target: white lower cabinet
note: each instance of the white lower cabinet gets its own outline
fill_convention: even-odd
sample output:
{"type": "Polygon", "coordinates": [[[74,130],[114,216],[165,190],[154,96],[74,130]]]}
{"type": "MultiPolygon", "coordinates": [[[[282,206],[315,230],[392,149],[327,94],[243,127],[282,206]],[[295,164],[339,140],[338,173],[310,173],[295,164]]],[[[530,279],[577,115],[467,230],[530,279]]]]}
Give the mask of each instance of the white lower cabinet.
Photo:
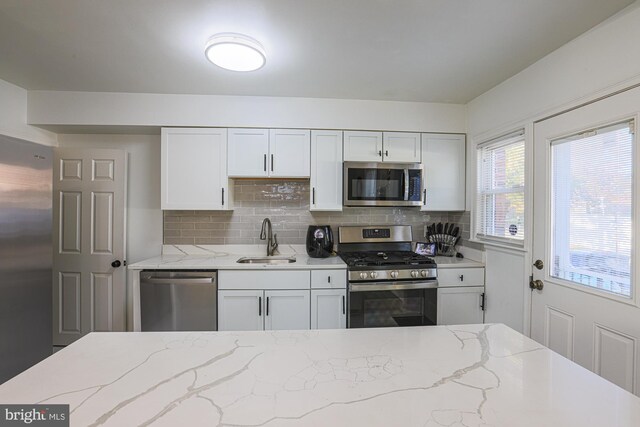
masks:
{"type": "Polygon", "coordinates": [[[297,330],[310,328],[310,290],[219,290],[218,295],[218,330],[223,331],[281,330],[297,330]]]}
{"type": "Polygon", "coordinates": [[[310,329],[310,292],[307,290],[264,290],[265,298],[265,317],[264,330],[306,330],[310,329]]]}
{"type": "Polygon", "coordinates": [[[469,287],[439,288],[437,296],[438,302],[438,306],[437,325],[480,324],[484,322],[483,299],[484,291],[484,287],[479,286],[477,287],[469,287]]]}
{"type": "Polygon", "coordinates": [[[218,330],[223,331],[245,331],[264,330],[263,303],[264,291],[260,290],[218,290],[218,330]]]}
{"type": "Polygon", "coordinates": [[[346,289],[315,289],[311,290],[311,329],[342,329],[346,328],[346,289]]]}
{"type": "Polygon", "coordinates": [[[223,331],[275,330],[298,330],[340,328],[346,328],[346,269],[334,270],[281,270],[263,271],[241,270],[221,270],[218,274],[219,283],[218,298],[218,330],[223,331]]]}
{"type": "Polygon", "coordinates": [[[475,324],[484,323],[485,289],[485,267],[466,267],[464,268],[439,268],[438,273],[437,312],[437,325],[475,324]]]}

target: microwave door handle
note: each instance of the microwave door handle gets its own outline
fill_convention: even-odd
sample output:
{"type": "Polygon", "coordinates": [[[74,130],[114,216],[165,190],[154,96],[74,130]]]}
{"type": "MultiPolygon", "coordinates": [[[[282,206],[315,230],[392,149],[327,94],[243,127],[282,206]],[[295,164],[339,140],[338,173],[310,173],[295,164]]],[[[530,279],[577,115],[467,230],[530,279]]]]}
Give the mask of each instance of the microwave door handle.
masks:
{"type": "Polygon", "coordinates": [[[404,201],[408,201],[409,199],[409,170],[410,169],[406,168],[404,170],[404,201]]]}

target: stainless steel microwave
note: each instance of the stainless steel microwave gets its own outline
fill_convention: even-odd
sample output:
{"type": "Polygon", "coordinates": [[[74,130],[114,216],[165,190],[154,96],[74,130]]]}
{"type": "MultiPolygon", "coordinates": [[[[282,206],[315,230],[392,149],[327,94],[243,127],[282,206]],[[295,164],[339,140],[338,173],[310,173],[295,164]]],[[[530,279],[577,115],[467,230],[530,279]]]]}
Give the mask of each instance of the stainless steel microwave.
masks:
{"type": "Polygon", "coordinates": [[[354,162],[344,162],[344,180],[343,202],[344,206],[420,206],[422,202],[423,188],[423,169],[420,163],[376,163],[354,162]]]}

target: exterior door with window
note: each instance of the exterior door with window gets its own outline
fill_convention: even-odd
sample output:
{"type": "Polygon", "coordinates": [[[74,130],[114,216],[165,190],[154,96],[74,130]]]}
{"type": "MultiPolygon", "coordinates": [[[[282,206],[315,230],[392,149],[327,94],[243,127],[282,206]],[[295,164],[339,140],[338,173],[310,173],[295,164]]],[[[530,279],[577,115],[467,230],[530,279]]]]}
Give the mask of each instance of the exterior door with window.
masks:
{"type": "Polygon", "coordinates": [[[533,268],[531,319],[531,337],[553,350],[635,394],[640,394],[640,314],[637,282],[638,264],[634,255],[638,240],[638,175],[635,166],[639,164],[634,131],[640,108],[640,89],[635,89],[597,102],[536,124],[534,130],[534,171],[533,268]]]}

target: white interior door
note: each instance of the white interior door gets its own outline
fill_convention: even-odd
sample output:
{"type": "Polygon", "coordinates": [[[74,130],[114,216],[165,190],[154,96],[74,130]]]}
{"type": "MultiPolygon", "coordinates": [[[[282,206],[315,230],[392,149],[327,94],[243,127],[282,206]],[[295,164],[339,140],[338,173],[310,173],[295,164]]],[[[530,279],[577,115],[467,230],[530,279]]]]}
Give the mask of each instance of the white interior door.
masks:
{"type": "Polygon", "coordinates": [[[640,354],[638,348],[640,337],[640,314],[637,281],[638,266],[636,250],[638,239],[638,153],[633,127],[637,121],[640,108],[640,89],[636,89],[597,102],[536,124],[534,130],[534,200],[533,261],[540,260],[532,271],[537,289],[532,290],[531,336],[542,344],[632,392],[638,394],[640,354]]]}
{"type": "Polygon", "coordinates": [[[125,308],[126,300],[125,233],[126,201],[126,152],[119,150],[56,149],[54,153],[53,212],[53,281],[54,345],[67,345],[91,331],[124,331],[126,324],[125,308]]]}

